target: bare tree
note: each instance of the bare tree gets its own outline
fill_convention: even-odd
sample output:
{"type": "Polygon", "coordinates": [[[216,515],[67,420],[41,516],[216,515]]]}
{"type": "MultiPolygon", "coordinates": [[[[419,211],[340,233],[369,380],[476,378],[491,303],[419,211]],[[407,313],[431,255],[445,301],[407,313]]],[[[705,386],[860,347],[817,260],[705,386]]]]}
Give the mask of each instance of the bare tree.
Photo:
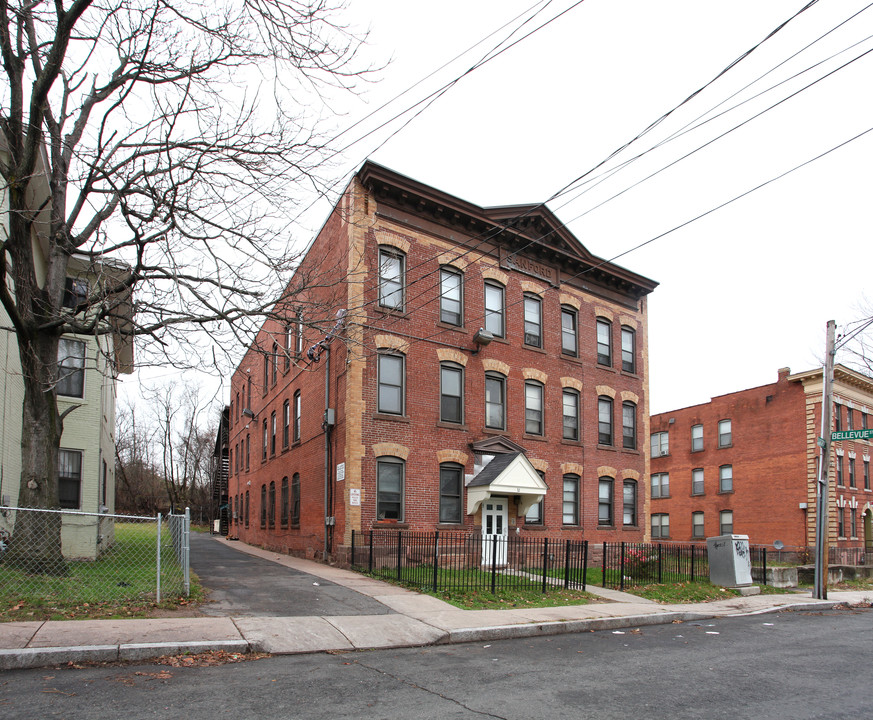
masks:
{"type": "MultiPolygon", "coordinates": [[[[358,40],[334,22],[335,8],[326,0],[231,0],[223,4],[155,0],[74,1],[0,0],[0,50],[3,72],[0,84],[0,173],[8,201],[8,234],[0,240],[0,298],[17,337],[24,382],[22,461],[19,506],[56,508],[58,448],[65,418],[57,411],[58,339],[66,333],[147,338],[152,344],[138,345],[138,353],[179,347],[174,362],[202,364],[204,349],[192,343],[192,326],[216,333],[244,334],[271,309],[272,293],[296,259],[287,252],[287,220],[300,186],[319,188],[324,141],[312,119],[325,114],[315,103],[355,84],[358,40]],[[64,290],[73,257],[93,282],[65,308],[64,290]]],[[[15,561],[17,547],[27,546],[31,564],[63,572],[59,524],[49,533],[34,533],[22,516],[6,561],[15,561]]],[[[334,312],[326,308],[322,315],[328,328],[334,312]]]]}
{"type": "Polygon", "coordinates": [[[866,375],[873,377],[873,303],[864,298],[856,309],[859,319],[848,323],[840,329],[839,337],[837,338],[838,356],[841,362],[866,375]]]}
{"type": "Polygon", "coordinates": [[[117,511],[142,515],[156,513],[167,505],[163,483],[154,461],[153,442],[154,431],[151,427],[141,422],[134,407],[129,405],[119,406],[116,425],[116,473],[115,506],[117,511]]]}

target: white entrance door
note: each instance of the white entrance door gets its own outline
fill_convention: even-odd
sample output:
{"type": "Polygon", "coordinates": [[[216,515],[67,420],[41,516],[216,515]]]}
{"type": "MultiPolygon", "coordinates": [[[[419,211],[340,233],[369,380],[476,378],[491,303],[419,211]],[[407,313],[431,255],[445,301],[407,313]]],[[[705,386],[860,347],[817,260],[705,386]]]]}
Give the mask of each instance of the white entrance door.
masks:
{"type": "Polygon", "coordinates": [[[483,537],[482,564],[490,567],[495,558],[494,538],[496,537],[496,564],[503,567],[506,563],[507,548],[508,502],[507,498],[490,498],[482,504],[482,525],[483,537]]]}

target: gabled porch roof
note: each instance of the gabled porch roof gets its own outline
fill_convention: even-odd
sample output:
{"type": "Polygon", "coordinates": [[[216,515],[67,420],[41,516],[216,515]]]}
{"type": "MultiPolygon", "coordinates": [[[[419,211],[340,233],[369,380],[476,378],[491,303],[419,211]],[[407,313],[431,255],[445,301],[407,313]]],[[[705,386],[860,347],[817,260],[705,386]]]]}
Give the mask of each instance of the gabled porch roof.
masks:
{"type": "Polygon", "coordinates": [[[518,513],[523,515],[546,494],[546,485],[536,470],[523,453],[519,452],[497,454],[476,474],[467,483],[467,514],[471,515],[477,512],[482,502],[493,496],[519,496],[518,513]]]}

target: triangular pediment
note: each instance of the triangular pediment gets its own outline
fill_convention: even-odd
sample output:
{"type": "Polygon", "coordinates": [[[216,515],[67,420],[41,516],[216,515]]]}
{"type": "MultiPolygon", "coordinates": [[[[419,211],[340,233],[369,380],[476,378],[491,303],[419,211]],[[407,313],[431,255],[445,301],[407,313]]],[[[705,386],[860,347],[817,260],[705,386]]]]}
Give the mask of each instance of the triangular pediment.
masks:
{"type": "Polygon", "coordinates": [[[493,436],[471,443],[470,446],[474,453],[478,455],[488,455],[512,453],[526,453],[526,449],[509,438],[502,436],[493,436]]]}
{"type": "Polygon", "coordinates": [[[475,514],[484,500],[494,496],[512,496],[518,498],[519,513],[524,514],[546,494],[547,488],[541,476],[522,452],[497,454],[481,470],[467,482],[467,514],[475,514]]]}

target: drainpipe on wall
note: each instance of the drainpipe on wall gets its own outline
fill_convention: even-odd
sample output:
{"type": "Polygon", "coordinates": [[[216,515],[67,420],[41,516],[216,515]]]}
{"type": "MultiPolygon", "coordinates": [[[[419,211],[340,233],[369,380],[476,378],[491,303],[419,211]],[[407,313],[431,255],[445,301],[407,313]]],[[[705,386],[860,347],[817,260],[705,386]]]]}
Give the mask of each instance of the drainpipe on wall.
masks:
{"type": "Polygon", "coordinates": [[[333,422],[332,413],[330,407],[330,348],[326,346],[325,371],[325,408],[323,426],[325,442],[324,459],[324,505],[325,519],[323,560],[326,561],[332,549],[332,539],[334,518],[332,512],[332,495],[330,445],[333,422]]]}

